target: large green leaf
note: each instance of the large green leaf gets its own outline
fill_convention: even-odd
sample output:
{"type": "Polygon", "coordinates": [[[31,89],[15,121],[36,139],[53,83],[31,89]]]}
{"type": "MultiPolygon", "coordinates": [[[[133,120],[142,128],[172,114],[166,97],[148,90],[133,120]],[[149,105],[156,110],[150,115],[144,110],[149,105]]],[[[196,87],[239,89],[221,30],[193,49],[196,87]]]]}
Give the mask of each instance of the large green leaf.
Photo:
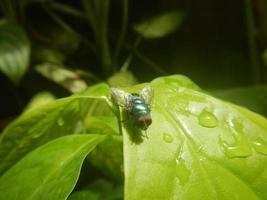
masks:
{"type": "Polygon", "coordinates": [[[8,126],[1,135],[0,140],[0,174],[2,173],[16,162],[27,153],[39,146],[51,140],[64,135],[83,132],[83,121],[88,114],[91,115],[98,111],[97,105],[101,103],[102,107],[107,106],[105,98],[103,95],[107,95],[109,91],[107,84],[98,84],[87,89],[84,93],[78,94],[65,98],[59,99],[50,103],[43,105],[24,113],[8,126]]]}
{"type": "MultiPolygon", "coordinates": [[[[218,199],[267,199],[267,194],[266,190],[267,184],[267,119],[246,109],[226,103],[195,89],[197,87],[181,76],[171,76],[156,79],[151,83],[155,91],[155,97],[152,106],[152,124],[147,131],[148,138],[144,137],[142,132],[132,125],[131,121],[123,122],[125,182],[125,199],[143,199],[174,199],[178,200],[199,199],[211,200],[218,199]]],[[[140,85],[128,91],[138,92],[145,85],[140,85]]]]}
{"type": "Polygon", "coordinates": [[[176,11],[172,11],[156,16],[152,17],[143,21],[138,23],[139,24],[134,25],[134,30],[140,34],[145,38],[151,39],[163,37],[169,34],[174,32],[181,24],[183,20],[184,14],[180,12],[176,11]]]}
{"type": "Polygon", "coordinates": [[[28,39],[25,33],[20,26],[12,23],[9,23],[5,21],[1,21],[0,24],[0,70],[9,78],[15,83],[18,83],[21,79],[25,73],[27,69],[29,64],[30,50],[30,44],[28,39]]]}
{"type": "Polygon", "coordinates": [[[35,200],[48,199],[59,200],[66,199],[72,190],[78,178],[82,163],[87,154],[94,149],[99,142],[103,140],[104,136],[89,134],[91,135],[74,135],[62,137],[52,141],[44,145],[27,155],[3,175],[0,179],[0,199],[7,199],[11,200],[15,199],[28,200],[30,199],[35,200]]]}

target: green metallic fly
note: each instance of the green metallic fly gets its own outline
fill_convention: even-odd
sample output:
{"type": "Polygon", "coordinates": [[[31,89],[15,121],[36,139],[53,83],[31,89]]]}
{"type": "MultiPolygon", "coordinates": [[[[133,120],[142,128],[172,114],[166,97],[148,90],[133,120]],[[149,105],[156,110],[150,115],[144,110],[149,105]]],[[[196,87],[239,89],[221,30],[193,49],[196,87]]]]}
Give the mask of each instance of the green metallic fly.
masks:
{"type": "Polygon", "coordinates": [[[128,93],[124,91],[117,88],[111,88],[111,96],[114,102],[118,105],[124,108],[129,116],[131,116],[133,120],[135,125],[142,130],[147,130],[147,129],[152,122],[151,114],[151,105],[153,97],[153,88],[150,86],[146,86],[141,90],[140,94],[136,93],[128,93]]]}

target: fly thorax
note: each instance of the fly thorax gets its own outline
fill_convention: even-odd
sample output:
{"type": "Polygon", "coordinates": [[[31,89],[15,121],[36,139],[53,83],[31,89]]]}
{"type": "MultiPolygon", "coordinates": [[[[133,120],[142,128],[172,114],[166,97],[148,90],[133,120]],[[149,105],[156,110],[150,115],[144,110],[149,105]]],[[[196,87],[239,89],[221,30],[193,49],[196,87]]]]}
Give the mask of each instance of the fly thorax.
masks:
{"type": "Polygon", "coordinates": [[[141,97],[136,97],[133,99],[133,103],[131,113],[137,118],[147,115],[151,114],[150,113],[150,111],[148,107],[144,101],[141,97]]]}

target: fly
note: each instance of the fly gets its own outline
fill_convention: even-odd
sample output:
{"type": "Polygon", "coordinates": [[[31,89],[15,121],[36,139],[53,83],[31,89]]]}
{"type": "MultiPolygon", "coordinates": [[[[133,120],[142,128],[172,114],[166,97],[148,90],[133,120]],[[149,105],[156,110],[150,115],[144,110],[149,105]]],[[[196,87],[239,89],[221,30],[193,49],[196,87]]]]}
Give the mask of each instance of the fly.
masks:
{"type": "Polygon", "coordinates": [[[151,86],[147,86],[142,89],[140,93],[128,93],[120,89],[116,88],[111,88],[111,96],[114,102],[118,105],[124,108],[129,116],[131,116],[133,120],[135,125],[142,130],[147,130],[147,128],[151,125],[152,121],[151,114],[151,104],[153,97],[153,89],[151,86]]]}

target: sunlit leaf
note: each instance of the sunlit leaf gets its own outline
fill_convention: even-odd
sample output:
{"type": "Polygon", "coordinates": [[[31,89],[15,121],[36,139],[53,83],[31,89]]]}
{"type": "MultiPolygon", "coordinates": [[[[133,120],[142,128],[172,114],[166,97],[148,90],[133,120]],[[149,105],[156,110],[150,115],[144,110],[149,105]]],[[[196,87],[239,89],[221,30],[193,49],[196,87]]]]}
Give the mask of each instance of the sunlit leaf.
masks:
{"type": "Polygon", "coordinates": [[[152,39],[163,37],[177,30],[177,29],[181,24],[183,20],[184,16],[183,12],[173,11],[172,12],[168,12],[148,19],[138,23],[134,26],[134,30],[145,38],[152,39]]]}
{"type": "MultiPolygon", "coordinates": [[[[155,95],[152,107],[152,124],[147,130],[148,138],[144,137],[142,132],[129,121],[123,123],[125,184],[125,199],[175,199],[179,200],[198,199],[212,200],[217,199],[267,199],[267,173],[266,166],[267,160],[267,119],[244,108],[227,103],[194,89],[194,84],[188,82],[183,85],[184,77],[176,76],[157,78],[149,84],[154,88],[155,95]]],[[[137,92],[143,89],[144,84],[128,90],[137,92]]]]}
{"type": "Polygon", "coordinates": [[[0,175],[25,155],[29,152],[41,145],[49,141],[59,137],[65,135],[83,132],[84,129],[83,122],[86,116],[94,114],[95,110],[97,111],[96,104],[98,102],[102,102],[102,107],[107,107],[106,101],[103,95],[108,95],[108,86],[104,84],[98,84],[87,89],[84,93],[78,94],[65,98],[59,99],[24,113],[14,121],[8,125],[1,135],[0,140],[0,175]]]}
{"type": "Polygon", "coordinates": [[[15,83],[19,82],[27,70],[28,69],[30,54],[30,44],[28,39],[25,33],[22,28],[18,25],[4,21],[0,21],[0,70],[10,79],[15,83]]]}
{"type": "Polygon", "coordinates": [[[46,144],[35,150],[27,155],[15,165],[6,172],[0,179],[0,199],[7,199],[11,200],[16,199],[26,200],[30,199],[35,200],[48,199],[59,200],[66,199],[74,187],[75,184],[79,175],[82,163],[87,154],[94,149],[97,144],[103,140],[103,136],[90,134],[91,135],[74,135],[62,137],[46,144]]]}
{"type": "Polygon", "coordinates": [[[73,93],[75,93],[83,91],[87,86],[86,82],[80,78],[78,74],[65,67],[55,64],[49,63],[44,63],[36,66],[36,70],[45,77],[57,83],[62,86],[69,91],[73,93]]]}

